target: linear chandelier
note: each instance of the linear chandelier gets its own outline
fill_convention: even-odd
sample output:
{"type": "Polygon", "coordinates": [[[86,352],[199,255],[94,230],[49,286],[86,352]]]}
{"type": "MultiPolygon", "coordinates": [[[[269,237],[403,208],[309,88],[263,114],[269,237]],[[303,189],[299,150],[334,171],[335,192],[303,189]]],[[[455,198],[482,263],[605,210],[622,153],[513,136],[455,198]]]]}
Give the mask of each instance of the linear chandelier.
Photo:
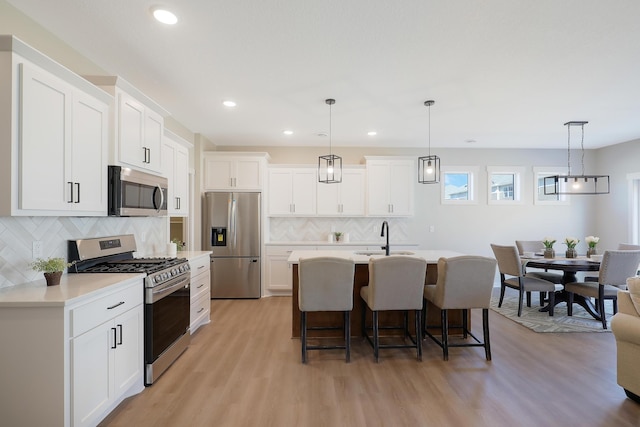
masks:
{"type": "Polygon", "coordinates": [[[567,163],[568,175],[559,175],[549,176],[544,178],[544,195],[591,195],[608,194],[610,191],[610,183],[608,175],[584,175],[584,126],[589,121],[570,121],[563,124],[567,126],[568,136],[567,163]],[[581,159],[582,173],[579,175],[571,175],[571,127],[577,127],[579,126],[581,130],[581,159]]]}
{"type": "Polygon", "coordinates": [[[431,106],[436,102],[432,100],[428,100],[423,103],[428,107],[428,156],[419,157],[418,162],[418,182],[424,184],[434,184],[439,182],[440,176],[440,158],[436,155],[431,155],[431,151],[430,112],[431,106]]]}
{"type": "Polygon", "coordinates": [[[332,138],[331,130],[332,125],[331,118],[331,106],[335,103],[335,99],[326,99],[325,103],[329,105],[329,155],[319,156],[318,161],[318,181],[322,183],[342,183],[342,157],[332,154],[331,148],[332,138]]]}

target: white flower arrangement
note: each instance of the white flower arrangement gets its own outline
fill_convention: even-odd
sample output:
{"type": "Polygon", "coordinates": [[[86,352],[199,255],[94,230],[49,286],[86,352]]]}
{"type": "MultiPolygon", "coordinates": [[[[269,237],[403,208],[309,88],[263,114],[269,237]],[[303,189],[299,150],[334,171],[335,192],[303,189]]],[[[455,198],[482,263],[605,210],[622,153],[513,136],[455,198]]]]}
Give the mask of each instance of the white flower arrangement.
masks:
{"type": "Polygon", "coordinates": [[[593,236],[587,236],[586,238],[585,236],[585,241],[588,245],[589,248],[595,248],[596,246],[599,241],[599,237],[593,236]]]}
{"type": "Polygon", "coordinates": [[[567,247],[569,249],[575,249],[576,245],[581,241],[574,237],[566,237],[564,243],[567,247]]]}
{"type": "Polygon", "coordinates": [[[544,243],[545,248],[553,248],[553,244],[557,243],[555,242],[557,241],[553,238],[549,237],[545,237],[542,241],[543,245],[544,243]]]}

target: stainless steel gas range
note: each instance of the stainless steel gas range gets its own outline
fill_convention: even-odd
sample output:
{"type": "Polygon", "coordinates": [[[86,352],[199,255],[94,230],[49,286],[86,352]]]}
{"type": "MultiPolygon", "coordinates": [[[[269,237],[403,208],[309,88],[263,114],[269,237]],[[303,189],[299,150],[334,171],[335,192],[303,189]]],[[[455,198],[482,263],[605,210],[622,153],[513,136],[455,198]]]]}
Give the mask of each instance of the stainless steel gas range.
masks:
{"type": "Polygon", "coordinates": [[[134,253],[137,249],[134,235],[121,235],[108,237],[75,240],[69,241],[69,261],[76,263],[69,269],[69,273],[128,273],[135,272],[146,273],[144,284],[140,291],[144,293],[144,345],[145,385],[151,385],[187,348],[190,342],[190,272],[188,260],[178,258],[134,258],[134,253]]]}

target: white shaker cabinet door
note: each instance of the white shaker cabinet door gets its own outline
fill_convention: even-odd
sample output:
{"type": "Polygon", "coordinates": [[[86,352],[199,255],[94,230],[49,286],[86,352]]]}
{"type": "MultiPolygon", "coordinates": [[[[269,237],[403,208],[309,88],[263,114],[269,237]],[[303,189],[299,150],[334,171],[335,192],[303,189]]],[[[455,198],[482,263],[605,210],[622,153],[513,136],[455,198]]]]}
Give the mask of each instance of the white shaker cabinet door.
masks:
{"type": "Polygon", "coordinates": [[[113,351],[114,359],[114,395],[119,396],[128,390],[143,374],[143,366],[140,362],[143,358],[142,350],[143,334],[143,313],[142,308],[137,308],[124,313],[115,319],[114,325],[116,329],[116,339],[117,351],[113,351]]]}
{"type": "Polygon", "coordinates": [[[19,203],[20,209],[47,210],[68,210],[71,197],[70,189],[72,181],[65,168],[71,161],[68,150],[65,145],[70,138],[71,126],[71,118],[68,113],[71,109],[72,88],[54,76],[47,73],[34,66],[23,63],[21,67],[20,120],[20,198],[19,203]]]}
{"type": "Polygon", "coordinates": [[[118,110],[119,118],[119,131],[118,144],[120,161],[127,163],[134,166],[144,167],[146,156],[146,151],[142,144],[144,136],[144,124],[145,110],[143,105],[125,93],[120,93],[118,97],[119,99],[119,106],[118,110]]]}
{"type": "Polygon", "coordinates": [[[145,169],[156,172],[161,172],[161,158],[164,121],[161,115],[147,108],[146,107],[144,118],[144,132],[143,147],[146,151],[146,159],[143,161],[145,169]]]}
{"type": "Polygon", "coordinates": [[[107,166],[108,110],[107,105],[79,92],[75,92],[73,106],[72,157],[72,173],[73,209],[84,211],[104,212],[106,215],[107,207],[107,166]]]}
{"type": "Polygon", "coordinates": [[[111,323],[105,323],[72,340],[72,364],[71,393],[73,397],[72,416],[74,426],[86,426],[95,425],[96,418],[103,414],[109,405],[113,395],[110,365],[111,349],[116,347],[115,338],[115,332],[111,323]]]}

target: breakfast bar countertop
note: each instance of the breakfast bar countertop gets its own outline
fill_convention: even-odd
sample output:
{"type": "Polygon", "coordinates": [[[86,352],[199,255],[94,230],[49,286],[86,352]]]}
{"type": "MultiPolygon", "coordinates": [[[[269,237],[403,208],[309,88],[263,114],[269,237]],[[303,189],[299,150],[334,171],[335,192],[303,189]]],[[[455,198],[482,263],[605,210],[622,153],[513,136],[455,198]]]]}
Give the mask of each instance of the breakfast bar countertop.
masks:
{"type": "MultiPolygon", "coordinates": [[[[300,258],[322,257],[325,256],[345,258],[350,258],[354,260],[356,264],[368,264],[370,258],[385,257],[384,250],[376,251],[369,251],[329,250],[299,250],[291,253],[288,259],[288,264],[297,264],[300,258]],[[366,255],[362,253],[373,253],[373,255],[366,255]]],[[[424,258],[429,263],[436,263],[440,257],[452,257],[464,255],[463,253],[447,250],[397,250],[391,249],[391,256],[395,252],[399,254],[404,255],[424,258]]]]}

